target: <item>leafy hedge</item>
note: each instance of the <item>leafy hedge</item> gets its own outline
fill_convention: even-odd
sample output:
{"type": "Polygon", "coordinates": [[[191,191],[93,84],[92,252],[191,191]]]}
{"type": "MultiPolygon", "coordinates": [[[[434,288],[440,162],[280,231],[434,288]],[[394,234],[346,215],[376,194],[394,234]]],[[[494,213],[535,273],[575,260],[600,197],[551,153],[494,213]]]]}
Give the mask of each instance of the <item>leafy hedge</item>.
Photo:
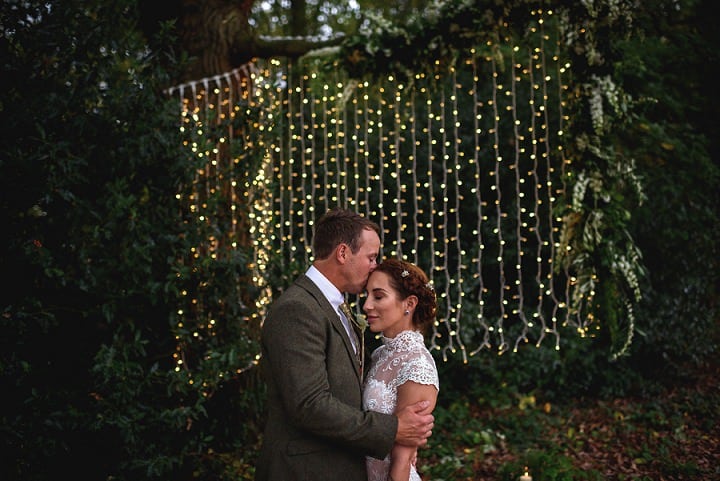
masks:
{"type": "MultiPolygon", "coordinates": [[[[185,276],[189,251],[209,234],[182,207],[175,197],[189,189],[197,162],[182,145],[179,135],[177,103],[162,92],[174,74],[159,65],[180,65],[172,58],[160,58],[136,29],[136,1],[4,2],[1,8],[3,33],[0,43],[3,67],[0,107],[3,117],[0,165],[3,240],[0,261],[8,286],[1,292],[2,380],[7,389],[0,423],[6,462],[0,469],[2,479],[38,480],[61,476],[76,479],[168,479],[170,472],[192,471],[213,446],[231,450],[242,436],[239,417],[244,397],[234,395],[244,380],[232,376],[222,387],[234,396],[230,400],[217,385],[218,372],[235,372],[245,350],[256,351],[237,339],[247,333],[227,328],[221,350],[199,339],[193,350],[208,361],[194,366],[197,384],[187,383],[187,371],[177,368],[173,357],[178,351],[176,310],[185,299],[183,291],[197,289],[198,280],[225,272],[244,273],[246,260],[242,253],[225,260],[191,268],[195,276],[185,276]],[[223,397],[222,416],[213,411],[223,397]]],[[[209,305],[220,299],[238,307],[236,286],[227,283],[215,287],[209,305]]],[[[242,309],[229,309],[219,324],[237,322],[242,309]]]]}

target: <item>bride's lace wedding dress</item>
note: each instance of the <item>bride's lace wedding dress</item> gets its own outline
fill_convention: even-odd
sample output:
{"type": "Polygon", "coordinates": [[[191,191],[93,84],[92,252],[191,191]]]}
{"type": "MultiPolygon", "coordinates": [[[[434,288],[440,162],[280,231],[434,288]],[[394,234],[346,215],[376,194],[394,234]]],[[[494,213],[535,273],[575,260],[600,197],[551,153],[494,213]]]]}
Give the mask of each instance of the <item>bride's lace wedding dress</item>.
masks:
{"type": "MultiPolygon", "coordinates": [[[[414,331],[403,331],[394,338],[382,338],[383,345],[377,348],[372,354],[371,367],[367,375],[363,392],[363,405],[365,409],[390,414],[394,412],[397,404],[397,388],[409,380],[420,384],[433,385],[439,390],[439,378],[434,360],[424,344],[424,339],[421,333],[414,331]]],[[[387,481],[390,466],[390,455],[383,460],[367,457],[368,481],[387,481]]],[[[412,465],[409,481],[422,481],[416,470],[412,465]]]]}

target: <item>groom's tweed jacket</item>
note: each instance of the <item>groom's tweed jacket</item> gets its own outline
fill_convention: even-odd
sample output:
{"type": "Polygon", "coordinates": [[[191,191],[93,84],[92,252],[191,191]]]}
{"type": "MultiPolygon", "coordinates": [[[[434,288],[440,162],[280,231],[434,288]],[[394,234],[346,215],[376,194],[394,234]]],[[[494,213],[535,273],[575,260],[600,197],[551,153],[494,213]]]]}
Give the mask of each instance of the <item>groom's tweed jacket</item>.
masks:
{"type": "Polygon", "coordinates": [[[363,410],[359,365],[350,341],[339,317],[318,287],[305,275],[301,275],[272,305],[264,322],[261,335],[262,353],[260,364],[267,386],[267,421],[256,471],[255,481],[339,481],[366,481],[365,455],[384,458],[392,448],[397,427],[397,417],[363,410]]]}

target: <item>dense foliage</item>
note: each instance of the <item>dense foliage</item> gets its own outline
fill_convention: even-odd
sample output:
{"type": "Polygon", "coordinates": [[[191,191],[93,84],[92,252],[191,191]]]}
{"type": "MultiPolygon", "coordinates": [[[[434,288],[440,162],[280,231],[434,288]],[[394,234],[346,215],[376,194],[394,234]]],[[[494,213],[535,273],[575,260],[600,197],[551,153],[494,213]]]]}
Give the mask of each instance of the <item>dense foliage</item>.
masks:
{"type": "MultiPolygon", "coordinates": [[[[239,373],[256,349],[232,320],[246,313],[233,282],[246,271],[247,258],[243,252],[215,261],[188,263],[188,253],[208,234],[175,200],[189,186],[197,161],[183,147],[178,134],[177,105],[161,92],[174,75],[158,66],[178,64],[175,58],[157,58],[151,42],[137,34],[134,0],[117,1],[4,2],[0,8],[2,75],[0,79],[0,110],[4,118],[0,144],[0,199],[3,224],[0,266],[8,279],[1,295],[3,340],[0,367],[7,390],[0,425],[7,460],[0,469],[2,479],[40,480],[63,474],[82,479],[250,479],[262,412],[262,391],[253,371],[239,373]],[[221,335],[207,338],[178,326],[176,310],[187,301],[186,293],[201,289],[209,306],[226,305],[215,312],[221,335]],[[177,366],[178,338],[192,354],[192,385],[187,370],[177,366]]],[[[678,11],[659,9],[655,3],[637,11],[633,21],[643,27],[641,36],[627,37],[601,32],[605,51],[613,53],[596,71],[610,75],[633,100],[632,116],[603,134],[603,150],[588,163],[602,174],[606,154],[633,160],[646,198],[638,210],[614,212],[623,231],[609,231],[610,239],[637,241],[647,273],[641,303],[634,313],[636,337],[627,355],[613,362],[591,339],[572,339],[561,351],[537,350],[499,357],[477,356],[467,366],[454,360],[441,365],[442,392],[437,420],[454,430],[437,433],[437,450],[445,449],[447,466],[438,460],[432,476],[451,478],[464,445],[488,450],[504,442],[503,423],[488,426],[472,421],[473,408],[538,398],[561,402],[575,396],[655,393],[659,372],[680,375],[687,361],[701,366],[717,350],[718,222],[719,141],[716,137],[718,104],[713,90],[718,73],[718,32],[710,22],[708,2],[678,1],[678,11]]],[[[620,283],[601,292],[599,311],[606,317],[625,308],[612,303],[620,283]]],[[[396,58],[428,59],[428,53],[405,41],[396,58]]],[[[391,64],[386,60],[361,64],[366,70],[391,64]]],[[[559,457],[549,473],[565,468],[566,459],[559,457]]],[[[621,183],[628,179],[619,170],[613,179],[621,183]]],[[[426,34],[450,38],[437,30],[426,34]]],[[[528,434],[539,426],[526,424],[528,434]]]]}
{"type": "Polygon", "coordinates": [[[720,145],[718,115],[720,104],[715,93],[715,80],[720,73],[720,60],[717,48],[720,38],[713,22],[705,15],[710,2],[692,1],[666,16],[651,10],[637,20],[645,26],[645,35],[634,42],[620,42],[617,47],[625,53],[616,66],[616,75],[641,103],[629,128],[617,133],[614,142],[623,155],[631,153],[637,161],[645,187],[647,200],[635,214],[632,228],[642,252],[649,276],[638,317],[643,320],[642,335],[638,341],[636,358],[645,369],[670,371],[682,375],[682,361],[697,363],[711,355],[717,356],[717,338],[711,334],[717,327],[718,302],[720,213],[718,206],[720,199],[720,145]]]}
{"type": "MultiPolygon", "coordinates": [[[[9,460],[0,469],[2,479],[46,479],[60,475],[83,479],[126,479],[163,478],[198,463],[210,440],[233,445],[235,438],[228,439],[233,414],[227,408],[243,401],[237,397],[222,407],[229,417],[205,416],[217,400],[219,373],[234,372],[247,356],[241,350],[256,351],[237,339],[248,337],[230,323],[221,331],[223,348],[204,358],[204,352],[219,339],[198,340],[193,351],[201,360],[193,363],[195,386],[187,383],[187,370],[176,368],[174,358],[184,334],[173,321],[186,293],[197,289],[208,278],[246,271],[243,253],[221,261],[188,266],[189,253],[208,233],[182,210],[175,197],[188,187],[197,164],[179,140],[177,104],[161,91],[174,75],[158,66],[177,64],[172,58],[158,58],[136,29],[135,2],[62,2],[4,2],[1,8],[3,73],[0,106],[4,118],[0,147],[3,235],[0,263],[8,281],[2,293],[2,380],[7,389],[2,417],[2,448],[9,460]]],[[[231,307],[220,314],[235,319],[242,305],[232,282],[223,282],[206,298],[209,305],[225,300],[231,307]]],[[[229,375],[224,385],[233,385],[229,375]]]]}

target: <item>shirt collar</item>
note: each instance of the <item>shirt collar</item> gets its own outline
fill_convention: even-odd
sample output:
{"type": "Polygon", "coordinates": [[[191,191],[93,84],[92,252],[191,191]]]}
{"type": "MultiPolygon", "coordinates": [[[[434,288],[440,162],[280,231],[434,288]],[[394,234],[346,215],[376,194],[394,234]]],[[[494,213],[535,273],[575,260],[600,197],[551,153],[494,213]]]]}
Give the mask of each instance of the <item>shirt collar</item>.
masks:
{"type": "Polygon", "coordinates": [[[337,311],[339,307],[345,300],[343,295],[340,290],[325,277],[316,267],[311,265],[306,272],[306,275],[312,280],[325,296],[332,306],[335,311],[337,311]]]}

